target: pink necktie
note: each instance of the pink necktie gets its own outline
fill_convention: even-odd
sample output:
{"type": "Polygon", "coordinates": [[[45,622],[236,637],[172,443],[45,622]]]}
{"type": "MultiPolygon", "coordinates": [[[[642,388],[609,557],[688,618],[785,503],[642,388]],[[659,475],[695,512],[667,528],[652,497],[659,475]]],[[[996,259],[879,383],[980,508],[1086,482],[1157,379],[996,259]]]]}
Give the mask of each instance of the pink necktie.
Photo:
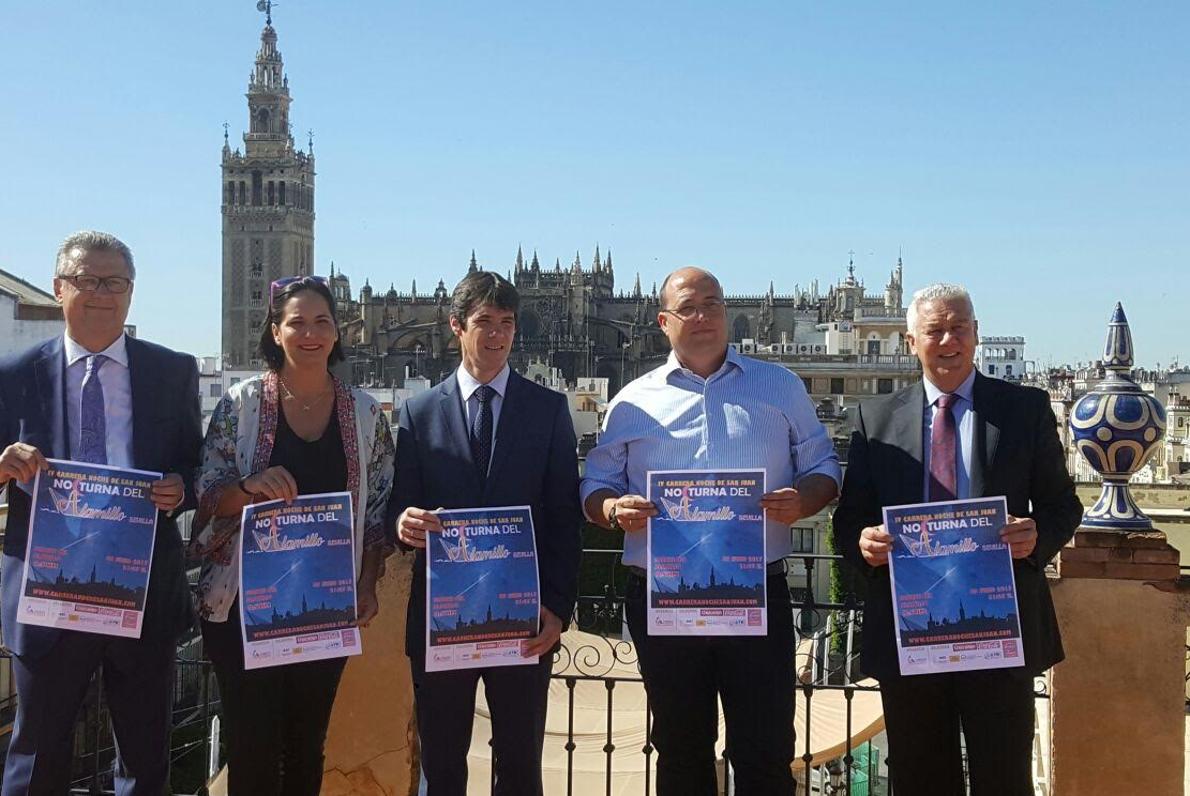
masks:
{"type": "Polygon", "coordinates": [[[928,501],[932,502],[953,500],[957,497],[956,478],[956,434],[955,421],[951,408],[959,397],[952,394],[943,394],[937,400],[938,409],[931,427],[930,456],[930,472],[928,501]]]}

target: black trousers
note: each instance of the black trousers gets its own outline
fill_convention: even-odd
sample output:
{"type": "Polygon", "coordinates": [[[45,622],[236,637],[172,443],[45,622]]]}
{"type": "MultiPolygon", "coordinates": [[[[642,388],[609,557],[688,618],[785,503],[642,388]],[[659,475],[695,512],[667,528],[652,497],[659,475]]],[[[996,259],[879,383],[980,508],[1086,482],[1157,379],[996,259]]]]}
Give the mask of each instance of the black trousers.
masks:
{"type": "Polygon", "coordinates": [[[102,664],[104,700],[109,710],[116,743],[115,791],[118,796],[160,796],[169,786],[169,749],[176,648],[174,637],[139,640],[64,630],[48,653],[37,657],[12,656],[11,662],[18,698],[16,716],[3,778],[3,796],[61,796],[68,792],[73,764],[72,738],[76,719],[94,671],[102,664]]]}
{"type": "Polygon", "coordinates": [[[323,749],[333,703],[346,659],[338,658],[251,670],[243,668],[243,648],[237,606],[233,606],[227,622],[201,622],[205,648],[213,664],[219,685],[227,752],[229,796],[319,796],[324,766],[323,749]]]}
{"type": "Polygon", "coordinates": [[[964,789],[960,737],[960,729],[966,741],[967,759],[972,796],[1033,796],[1031,769],[1034,716],[1033,678],[1022,670],[1005,669],[885,678],[880,683],[889,746],[888,763],[894,793],[927,796],[964,796],[964,789]]]}
{"type": "Polygon", "coordinates": [[[646,589],[642,578],[632,575],[627,582],[626,613],[653,713],[652,742],[657,751],[657,796],[716,796],[715,745],[718,735],[718,700],[722,702],[726,726],[726,744],[738,796],[789,796],[795,788],[790,766],[794,758],[794,633],[789,591],[784,575],[770,575],[767,583],[768,635],[755,637],[697,637],[647,636],[646,589]]]}
{"type": "Polygon", "coordinates": [[[541,764],[552,654],[543,655],[537,664],[441,672],[425,672],[424,654],[411,656],[411,663],[422,766],[428,796],[467,796],[467,756],[470,745],[478,681],[482,678],[491,719],[495,783],[493,796],[542,796],[541,764]]]}

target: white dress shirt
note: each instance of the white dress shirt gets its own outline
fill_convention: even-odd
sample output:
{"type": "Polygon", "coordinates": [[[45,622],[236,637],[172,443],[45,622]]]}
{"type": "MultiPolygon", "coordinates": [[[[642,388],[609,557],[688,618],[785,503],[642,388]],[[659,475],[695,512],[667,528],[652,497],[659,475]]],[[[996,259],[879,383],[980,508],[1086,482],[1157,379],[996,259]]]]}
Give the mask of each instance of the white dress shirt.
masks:
{"type": "MultiPolygon", "coordinates": [[[[767,492],[796,485],[807,476],[819,473],[841,483],[841,469],[832,444],[799,377],[782,366],[747,358],[730,347],[721,369],[705,379],[683,367],[671,350],[667,363],[626,385],[610,403],[598,444],[587,456],[581,495],[583,502],[597,490],[606,488],[617,494],[647,494],[647,475],[650,470],[687,469],[765,469],[767,492]]],[[[766,524],[767,556],[772,562],[791,553],[790,526],[771,519],[766,524]]],[[[646,533],[625,534],[623,564],[646,566],[646,533]]]]}
{"type": "Polygon", "coordinates": [[[104,396],[107,465],[129,468],[134,467],[133,456],[132,397],[125,335],[121,334],[109,347],[100,352],[91,352],[64,334],[64,350],[66,366],[66,386],[67,431],[71,456],[77,456],[81,449],[81,413],[82,387],[87,368],[86,358],[95,353],[108,357],[98,373],[104,396]]]}

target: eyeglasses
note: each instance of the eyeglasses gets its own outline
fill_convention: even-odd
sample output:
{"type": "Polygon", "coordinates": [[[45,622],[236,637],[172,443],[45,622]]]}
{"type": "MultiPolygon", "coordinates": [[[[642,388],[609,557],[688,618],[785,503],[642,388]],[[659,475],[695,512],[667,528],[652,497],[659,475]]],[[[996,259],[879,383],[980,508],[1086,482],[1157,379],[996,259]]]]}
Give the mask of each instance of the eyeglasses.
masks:
{"type": "Polygon", "coordinates": [[[294,276],[284,277],[273,281],[270,285],[270,307],[273,306],[274,301],[277,294],[295,284],[318,284],[329,290],[329,281],[325,276],[310,275],[308,276],[294,276]]]}
{"type": "Polygon", "coordinates": [[[705,318],[711,318],[716,317],[724,312],[725,304],[722,300],[712,300],[699,305],[688,305],[680,307],[677,309],[662,309],[661,311],[675,316],[684,321],[688,321],[694,319],[698,314],[705,318]]]}
{"type": "Polygon", "coordinates": [[[105,277],[99,277],[87,274],[78,274],[80,275],[62,276],[56,277],[69,282],[80,292],[95,292],[102,288],[107,292],[113,294],[122,294],[127,292],[132,284],[132,279],[117,276],[105,277]]]}

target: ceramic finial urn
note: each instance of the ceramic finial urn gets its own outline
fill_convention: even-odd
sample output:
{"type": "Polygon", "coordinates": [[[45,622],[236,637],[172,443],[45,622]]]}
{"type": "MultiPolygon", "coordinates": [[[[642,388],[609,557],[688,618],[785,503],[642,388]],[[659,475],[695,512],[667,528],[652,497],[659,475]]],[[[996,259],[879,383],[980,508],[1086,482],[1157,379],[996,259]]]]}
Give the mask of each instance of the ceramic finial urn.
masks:
{"type": "Polygon", "coordinates": [[[1136,505],[1129,488],[1130,479],[1151,457],[1165,433],[1166,421],[1164,408],[1157,399],[1143,391],[1130,375],[1134,359],[1130,328],[1121,304],[1117,303],[1109,325],[1103,360],[1107,376],[1074,404],[1070,424],[1077,449],[1104,480],[1098,501],[1084,513],[1082,526],[1102,530],[1114,529],[1127,532],[1152,528],[1152,522],[1136,505]]]}

